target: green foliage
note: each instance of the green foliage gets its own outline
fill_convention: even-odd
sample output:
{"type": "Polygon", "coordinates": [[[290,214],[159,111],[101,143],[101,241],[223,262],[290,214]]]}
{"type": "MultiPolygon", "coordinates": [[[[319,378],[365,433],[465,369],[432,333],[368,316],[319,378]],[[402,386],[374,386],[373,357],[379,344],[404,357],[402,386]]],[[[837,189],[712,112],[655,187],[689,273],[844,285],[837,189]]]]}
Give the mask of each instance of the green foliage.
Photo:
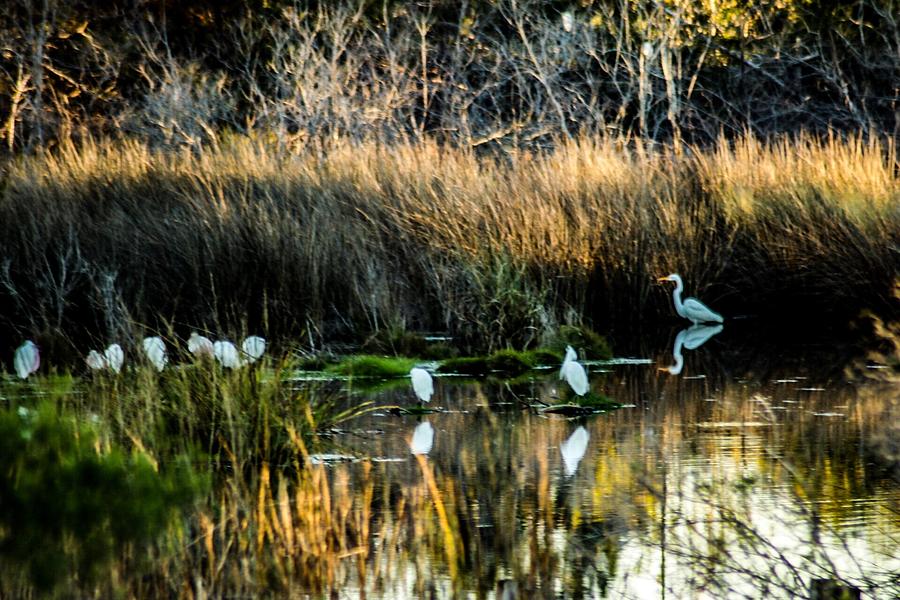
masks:
{"type": "Polygon", "coordinates": [[[578,353],[580,358],[591,360],[606,360],[612,358],[612,352],[605,338],[587,327],[579,327],[571,325],[563,325],[552,339],[548,345],[552,350],[563,353],[567,345],[571,345],[578,353]]]}
{"type": "Polygon", "coordinates": [[[371,355],[358,355],[347,358],[336,365],[329,367],[329,371],[342,375],[357,377],[389,378],[396,377],[404,377],[408,375],[411,368],[417,364],[417,360],[412,358],[390,357],[371,355]]]}
{"type": "Polygon", "coordinates": [[[533,353],[513,350],[501,350],[488,356],[480,357],[462,357],[445,360],[438,366],[437,371],[441,373],[451,373],[467,375],[480,376],[491,374],[496,374],[506,376],[517,376],[535,367],[536,363],[533,353]]]}
{"type": "Polygon", "coordinates": [[[48,403],[34,412],[23,409],[0,413],[0,454],[3,458],[0,489],[0,558],[7,565],[22,565],[36,589],[48,592],[73,575],[86,584],[94,580],[104,565],[131,545],[139,547],[152,541],[163,532],[180,509],[188,507],[204,486],[185,460],[179,458],[164,472],[158,472],[148,458],[140,453],[126,454],[116,448],[101,450],[94,430],[56,412],[48,403]]]}

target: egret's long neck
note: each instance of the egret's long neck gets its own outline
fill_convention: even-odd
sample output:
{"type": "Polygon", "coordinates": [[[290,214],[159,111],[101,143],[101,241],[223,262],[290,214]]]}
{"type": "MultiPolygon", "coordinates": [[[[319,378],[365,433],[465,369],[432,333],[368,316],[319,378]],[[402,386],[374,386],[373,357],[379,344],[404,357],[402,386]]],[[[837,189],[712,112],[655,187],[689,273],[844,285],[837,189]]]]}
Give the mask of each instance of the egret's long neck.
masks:
{"type": "Polygon", "coordinates": [[[676,280],[676,285],[675,289],[673,293],[673,300],[676,312],[680,316],[684,317],[684,308],[681,295],[683,290],[683,283],[680,279],[676,280]]]}

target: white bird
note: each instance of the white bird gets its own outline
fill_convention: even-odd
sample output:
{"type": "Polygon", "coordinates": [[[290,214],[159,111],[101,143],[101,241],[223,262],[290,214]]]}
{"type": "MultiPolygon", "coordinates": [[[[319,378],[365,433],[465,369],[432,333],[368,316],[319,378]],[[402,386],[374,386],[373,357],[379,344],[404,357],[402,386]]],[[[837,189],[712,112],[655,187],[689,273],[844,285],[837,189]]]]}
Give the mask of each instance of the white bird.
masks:
{"type": "Polygon", "coordinates": [[[113,343],[105,350],[104,355],[107,366],[116,373],[119,373],[124,362],[124,353],[120,345],[116,343],[113,343]]]}
{"type": "Polygon", "coordinates": [[[675,364],[659,370],[666,371],[673,375],[679,375],[683,368],[683,357],[681,351],[683,347],[689,350],[694,350],[702,345],[712,337],[723,330],[723,325],[708,326],[706,325],[693,325],[677,333],[672,352],[675,364]]]}
{"type": "Polygon", "coordinates": [[[561,14],[561,18],[562,24],[564,31],[568,33],[572,31],[574,24],[574,14],[570,11],[566,11],[561,14]]]}
{"type": "Polygon", "coordinates": [[[419,367],[413,367],[410,371],[410,375],[413,388],[416,395],[422,403],[428,403],[434,391],[432,375],[426,370],[419,367]]]}
{"type": "Polygon", "coordinates": [[[90,350],[85,360],[88,367],[93,370],[97,370],[102,369],[106,367],[106,360],[102,354],[95,350],[90,350]]]}
{"type": "Polygon", "coordinates": [[[695,324],[714,322],[718,323],[722,323],[724,319],[721,315],[713,311],[696,298],[689,297],[682,301],[681,296],[683,289],[683,282],[681,278],[678,274],[670,274],[669,276],[657,279],[661,282],[666,281],[674,281],[676,285],[673,295],[673,299],[675,310],[678,315],[691,321],[695,324]]]}
{"type": "Polygon", "coordinates": [[[165,344],[159,336],[145,337],[142,343],[144,351],[148,359],[159,372],[163,371],[168,361],[165,344]]]}
{"type": "Polygon", "coordinates": [[[412,454],[416,455],[421,454],[428,454],[432,449],[434,437],[434,431],[432,426],[429,421],[425,421],[416,426],[411,440],[409,444],[412,454]]]}
{"type": "Polygon", "coordinates": [[[254,363],[264,354],[266,346],[266,342],[264,338],[257,336],[250,336],[243,340],[242,347],[243,353],[248,357],[247,360],[250,363],[254,363]]]}
{"type": "Polygon", "coordinates": [[[40,365],[40,355],[38,347],[31,340],[27,340],[15,351],[14,358],[14,367],[19,377],[24,380],[38,369],[40,365]]]}
{"type": "Polygon", "coordinates": [[[560,449],[562,456],[567,477],[575,474],[580,461],[584,456],[589,439],[589,433],[583,426],[579,426],[570,436],[567,440],[560,445],[560,449]]]}
{"type": "Polygon", "coordinates": [[[194,356],[214,356],[215,351],[213,342],[207,337],[199,335],[195,332],[192,332],[188,342],[188,349],[194,356]]]}
{"type": "Polygon", "coordinates": [[[224,367],[233,369],[242,366],[238,350],[232,342],[220,340],[213,343],[213,353],[215,357],[224,367]]]}
{"type": "Polygon", "coordinates": [[[571,346],[567,346],[564,360],[559,373],[559,379],[562,380],[565,378],[565,372],[567,367],[567,363],[577,360],[577,353],[571,346]]]}
{"type": "Polygon", "coordinates": [[[583,396],[587,393],[589,386],[586,372],[583,366],[576,360],[577,356],[574,350],[571,346],[567,346],[566,353],[566,357],[561,368],[561,377],[564,378],[573,390],[579,396],[583,396]]]}

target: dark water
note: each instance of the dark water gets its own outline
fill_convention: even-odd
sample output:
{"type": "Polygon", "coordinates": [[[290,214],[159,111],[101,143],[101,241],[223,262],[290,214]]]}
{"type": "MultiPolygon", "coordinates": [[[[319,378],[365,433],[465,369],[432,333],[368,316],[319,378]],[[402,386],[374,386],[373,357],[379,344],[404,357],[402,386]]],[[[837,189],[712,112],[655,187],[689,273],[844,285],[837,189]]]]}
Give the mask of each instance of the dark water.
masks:
{"type": "MultiPolygon", "coordinates": [[[[325,444],[329,452],[358,458],[354,462],[326,462],[332,494],[352,507],[370,506],[357,561],[343,561],[334,586],[340,596],[397,597],[577,597],[641,598],[806,597],[813,578],[839,579],[860,588],[864,597],[891,598],[900,594],[900,479],[897,460],[898,386],[816,377],[814,368],[778,374],[738,364],[712,373],[708,348],[685,351],[683,368],[677,376],[657,369],[672,364],[671,353],[655,356],[652,364],[589,365],[592,387],[627,406],[612,412],[576,420],[541,415],[533,406],[556,401],[564,385],[552,370],[539,379],[514,384],[488,381],[467,384],[453,377],[436,378],[432,405],[442,412],[421,416],[396,416],[382,409],[348,423],[325,444]]],[[[397,390],[360,394],[348,383],[349,403],[370,400],[382,405],[414,405],[415,397],[407,382],[397,390]]],[[[309,384],[312,389],[334,391],[334,384],[309,384]]]]}

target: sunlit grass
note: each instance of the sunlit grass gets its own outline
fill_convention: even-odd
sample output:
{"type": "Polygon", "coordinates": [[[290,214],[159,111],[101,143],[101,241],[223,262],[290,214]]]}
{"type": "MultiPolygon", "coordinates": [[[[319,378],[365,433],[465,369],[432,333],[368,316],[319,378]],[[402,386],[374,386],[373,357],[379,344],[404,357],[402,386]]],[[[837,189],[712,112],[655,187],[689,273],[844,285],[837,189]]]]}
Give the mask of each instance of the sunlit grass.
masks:
{"type": "Polygon", "coordinates": [[[9,307],[0,325],[8,330],[56,339],[62,331],[74,338],[102,327],[115,340],[132,322],[189,324],[206,330],[266,331],[269,337],[320,344],[336,337],[371,343],[374,352],[427,353],[421,339],[404,337],[407,330],[450,332],[456,345],[470,352],[547,344],[561,325],[634,325],[672,315],[667,295],[654,278],[676,271],[685,276],[689,289],[721,312],[780,318],[792,311],[848,319],[864,308],[885,311],[899,263],[895,252],[900,211],[900,183],[894,146],[860,138],[787,138],[766,142],[750,137],[678,154],[604,137],[564,141],[551,153],[488,157],[427,141],[389,146],[337,140],[317,153],[286,154],[255,139],[233,136],[199,152],[158,152],[135,142],[70,144],[11,164],[0,201],[0,244],[4,258],[0,299],[9,307]]]}

